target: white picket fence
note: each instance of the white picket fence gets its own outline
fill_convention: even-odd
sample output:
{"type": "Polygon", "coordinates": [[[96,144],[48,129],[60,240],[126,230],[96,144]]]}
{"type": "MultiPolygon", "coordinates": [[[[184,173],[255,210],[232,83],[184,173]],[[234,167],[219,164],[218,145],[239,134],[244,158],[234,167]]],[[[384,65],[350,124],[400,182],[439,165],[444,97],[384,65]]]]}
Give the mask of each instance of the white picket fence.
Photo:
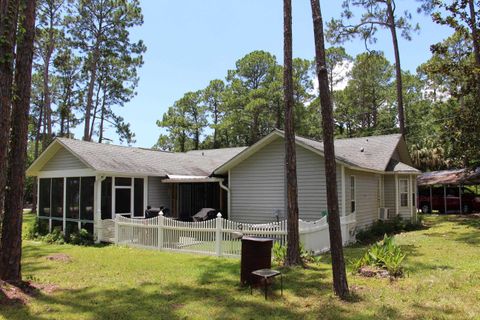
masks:
{"type": "MultiPolygon", "coordinates": [[[[241,236],[248,236],[269,237],[285,246],[287,239],[287,225],[286,220],[264,224],[247,224],[223,219],[220,213],[216,219],[200,222],[183,222],[161,216],[148,219],[132,219],[117,215],[115,221],[115,244],[145,248],[206,254],[210,255],[239,257],[241,253],[241,236]]],[[[300,239],[305,249],[318,253],[329,250],[329,241],[328,224],[325,217],[313,222],[299,221],[300,239]]],[[[342,235],[345,244],[353,241],[353,233],[356,223],[354,214],[345,217],[341,217],[342,235]]]]}

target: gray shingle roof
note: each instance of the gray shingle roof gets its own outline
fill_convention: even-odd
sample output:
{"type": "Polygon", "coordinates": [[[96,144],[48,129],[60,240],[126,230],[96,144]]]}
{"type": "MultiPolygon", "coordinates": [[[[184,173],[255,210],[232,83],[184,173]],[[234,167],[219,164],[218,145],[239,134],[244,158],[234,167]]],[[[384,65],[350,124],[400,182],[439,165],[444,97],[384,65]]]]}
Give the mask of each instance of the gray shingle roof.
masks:
{"type": "Polygon", "coordinates": [[[245,148],[228,148],[220,150],[206,150],[202,152],[175,153],[141,148],[129,147],[96,143],[64,138],[56,138],[61,144],[76,155],[94,170],[102,172],[108,172],[156,176],[177,175],[206,176],[210,175],[215,168],[226,162],[245,148]]]}
{"type": "Polygon", "coordinates": [[[387,167],[387,170],[385,171],[401,172],[408,173],[408,172],[417,173],[421,173],[421,171],[397,160],[391,159],[387,167]]]}
{"type": "MultiPolygon", "coordinates": [[[[399,142],[402,138],[401,134],[389,134],[391,135],[386,135],[363,137],[355,138],[337,139],[334,141],[335,149],[335,154],[337,159],[348,164],[371,170],[384,171],[389,169],[387,167],[394,152],[399,142]]],[[[323,152],[323,142],[321,142],[301,137],[296,137],[297,141],[323,152]]]]}

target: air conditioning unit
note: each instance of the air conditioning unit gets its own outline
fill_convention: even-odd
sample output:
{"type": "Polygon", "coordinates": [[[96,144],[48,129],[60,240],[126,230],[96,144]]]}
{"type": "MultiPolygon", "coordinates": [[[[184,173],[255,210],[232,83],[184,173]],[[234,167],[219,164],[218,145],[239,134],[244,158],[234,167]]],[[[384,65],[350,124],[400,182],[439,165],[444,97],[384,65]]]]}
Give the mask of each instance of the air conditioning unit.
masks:
{"type": "Polygon", "coordinates": [[[390,209],[388,208],[379,208],[379,220],[388,220],[392,218],[390,213],[390,209]]]}

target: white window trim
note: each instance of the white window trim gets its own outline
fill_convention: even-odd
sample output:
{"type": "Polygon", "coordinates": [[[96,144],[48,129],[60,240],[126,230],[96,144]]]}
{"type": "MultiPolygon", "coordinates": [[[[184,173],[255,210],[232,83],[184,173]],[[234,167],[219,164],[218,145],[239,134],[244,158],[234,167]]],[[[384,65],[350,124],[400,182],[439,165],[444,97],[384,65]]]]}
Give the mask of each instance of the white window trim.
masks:
{"type": "Polygon", "coordinates": [[[402,179],[398,179],[398,188],[399,204],[400,208],[408,208],[409,206],[410,194],[409,189],[409,180],[405,178],[400,178],[402,179]],[[406,205],[402,205],[402,194],[406,194],[407,196],[407,198],[406,205]],[[404,181],[408,189],[406,191],[402,191],[401,185],[404,181]]]}
{"type": "Polygon", "coordinates": [[[350,214],[354,214],[357,212],[356,197],[356,192],[357,188],[356,177],[355,175],[351,175],[350,178],[350,214]],[[352,213],[351,208],[351,204],[353,201],[355,204],[355,209],[352,213]],[[352,183],[352,177],[354,182],[353,187],[354,191],[352,194],[352,186],[351,181],[352,183]]]}
{"type": "Polygon", "coordinates": [[[117,214],[126,215],[130,216],[131,218],[135,217],[136,218],[145,218],[145,210],[147,206],[148,200],[148,177],[144,176],[110,176],[112,179],[112,207],[111,205],[112,210],[111,214],[113,220],[117,214]],[[131,202],[130,205],[130,213],[117,213],[115,203],[116,198],[115,194],[117,189],[129,189],[130,191],[131,202]],[[143,179],[144,183],[144,194],[142,216],[134,216],[134,201],[135,189],[134,185],[136,177],[138,179],[143,179]],[[131,186],[115,186],[115,178],[131,178],[131,186]]]}

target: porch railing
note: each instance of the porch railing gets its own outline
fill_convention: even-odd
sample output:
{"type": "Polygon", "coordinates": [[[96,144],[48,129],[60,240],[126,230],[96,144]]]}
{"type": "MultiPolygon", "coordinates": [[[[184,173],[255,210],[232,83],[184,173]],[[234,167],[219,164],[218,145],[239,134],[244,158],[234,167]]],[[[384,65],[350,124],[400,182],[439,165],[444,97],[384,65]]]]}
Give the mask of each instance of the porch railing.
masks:
{"type": "MultiPolygon", "coordinates": [[[[263,224],[251,224],[241,223],[224,219],[218,214],[216,219],[199,222],[183,222],[161,216],[148,219],[133,219],[117,215],[115,219],[115,235],[114,242],[117,244],[145,248],[164,250],[206,254],[210,255],[239,257],[241,252],[241,236],[255,236],[271,238],[285,246],[287,239],[287,225],[286,220],[263,224]]],[[[313,222],[299,221],[300,239],[305,249],[316,252],[328,251],[329,246],[328,224],[325,217],[313,222]]],[[[353,230],[356,224],[354,214],[346,217],[341,217],[342,236],[345,244],[353,241],[353,230]]]]}

